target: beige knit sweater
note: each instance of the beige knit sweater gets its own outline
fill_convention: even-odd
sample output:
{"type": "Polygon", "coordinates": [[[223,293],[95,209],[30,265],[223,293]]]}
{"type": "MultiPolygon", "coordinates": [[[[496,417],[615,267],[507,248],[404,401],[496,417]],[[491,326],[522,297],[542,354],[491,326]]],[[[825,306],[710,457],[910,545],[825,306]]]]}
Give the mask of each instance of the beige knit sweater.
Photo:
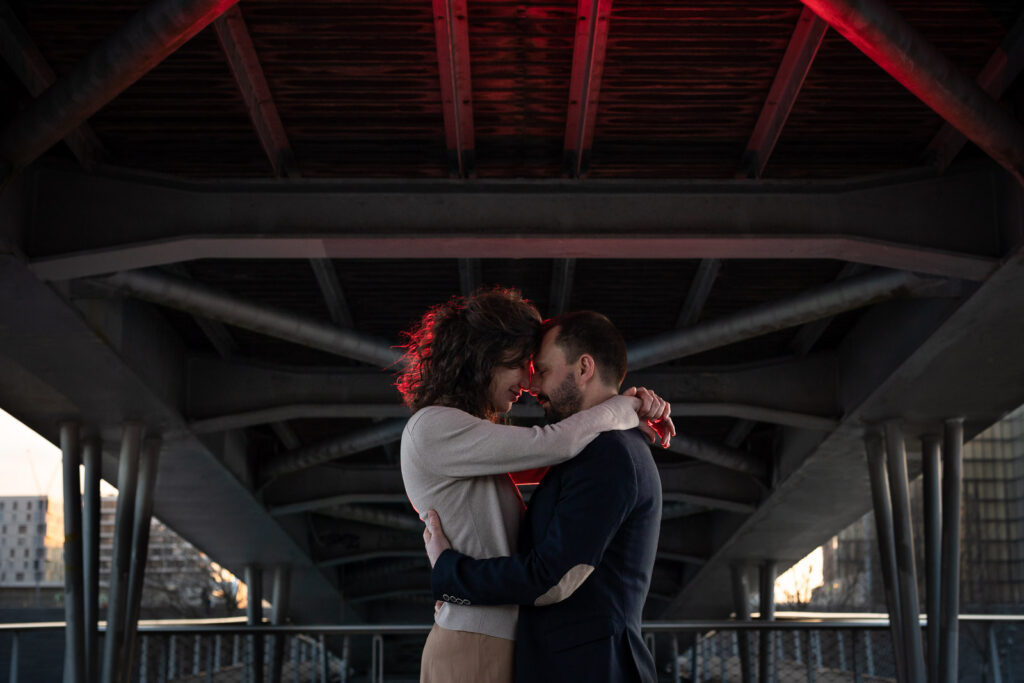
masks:
{"type": "MultiPolygon", "coordinates": [[[[558,464],[578,454],[602,431],[628,429],[638,426],[635,398],[619,396],[545,427],[520,427],[496,424],[453,408],[433,406],[418,410],[408,422],[401,441],[401,468],[407,496],[422,518],[430,508],[438,512],[445,534],[455,550],[480,559],[515,554],[520,519],[524,508],[520,494],[507,473],[558,464]]],[[[457,605],[445,602],[435,620],[441,627],[514,639],[518,606],[491,606],[457,605]]]]}

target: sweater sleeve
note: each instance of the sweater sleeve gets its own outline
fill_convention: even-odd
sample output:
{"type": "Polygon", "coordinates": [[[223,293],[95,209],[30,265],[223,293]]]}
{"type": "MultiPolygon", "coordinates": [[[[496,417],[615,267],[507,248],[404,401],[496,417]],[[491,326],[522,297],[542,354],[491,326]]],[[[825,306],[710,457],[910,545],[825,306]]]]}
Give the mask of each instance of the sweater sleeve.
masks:
{"type": "Polygon", "coordinates": [[[617,395],[598,405],[577,413],[559,422],[545,426],[523,427],[496,424],[453,408],[431,407],[421,410],[411,419],[406,431],[413,445],[412,455],[418,459],[422,467],[439,475],[457,478],[485,476],[554,465],[574,457],[603,431],[632,429],[639,423],[635,408],[638,399],[617,395]]]}

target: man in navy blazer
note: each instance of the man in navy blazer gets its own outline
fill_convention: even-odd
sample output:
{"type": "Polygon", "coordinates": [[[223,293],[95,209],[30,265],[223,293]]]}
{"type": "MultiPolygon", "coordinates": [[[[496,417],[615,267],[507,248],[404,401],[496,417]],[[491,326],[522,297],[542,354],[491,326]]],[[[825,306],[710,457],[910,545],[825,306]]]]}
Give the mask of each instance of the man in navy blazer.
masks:
{"type": "MultiPolygon", "coordinates": [[[[432,588],[436,599],[462,604],[520,604],[516,651],[516,681],[569,683],[570,681],[655,682],[655,663],[641,636],[640,623],[656,553],[661,515],[661,481],[649,449],[639,430],[602,433],[575,458],[551,468],[534,493],[519,532],[519,555],[477,560],[451,550],[435,512],[431,511],[424,537],[433,567],[432,588]]],[[[617,394],[626,369],[626,348],[620,334],[606,317],[587,311],[563,315],[549,322],[534,363],[534,378],[530,385],[549,418],[557,421],[617,394]]]]}

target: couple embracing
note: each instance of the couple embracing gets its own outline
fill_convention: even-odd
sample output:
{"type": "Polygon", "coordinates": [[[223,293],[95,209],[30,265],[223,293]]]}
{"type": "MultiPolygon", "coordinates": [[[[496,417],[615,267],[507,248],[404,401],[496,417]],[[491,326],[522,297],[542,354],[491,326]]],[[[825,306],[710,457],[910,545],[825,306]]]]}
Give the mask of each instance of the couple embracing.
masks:
{"type": "Polygon", "coordinates": [[[645,388],[618,392],[626,371],[626,347],[621,335],[606,317],[586,310],[543,321],[536,308],[514,291],[499,288],[453,299],[429,310],[408,335],[406,364],[398,380],[399,389],[414,412],[402,437],[401,466],[407,495],[427,525],[423,536],[432,566],[431,584],[439,606],[421,658],[421,681],[431,683],[538,681],[655,681],[654,663],[640,635],[640,622],[656,552],[661,512],[661,481],[644,437],[666,441],[674,434],[669,405],[645,388]],[[513,427],[501,419],[525,389],[543,406],[549,423],[542,427],[513,427]],[[517,486],[539,481],[527,511],[517,486]]]}

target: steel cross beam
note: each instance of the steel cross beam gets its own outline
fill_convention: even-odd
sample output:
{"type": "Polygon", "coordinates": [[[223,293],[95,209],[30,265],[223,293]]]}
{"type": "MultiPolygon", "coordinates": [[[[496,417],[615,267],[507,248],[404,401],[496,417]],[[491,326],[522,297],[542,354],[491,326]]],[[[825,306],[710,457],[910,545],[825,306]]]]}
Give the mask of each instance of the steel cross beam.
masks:
{"type": "Polygon", "coordinates": [[[598,101],[605,57],[612,4],[612,0],[578,0],[577,17],[564,148],[564,164],[567,175],[573,178],[582,177],[587,171],[595,126],[598,101]]]}
{"type": "Polygon", "coordinates": [[[742,158],[737,176],[743,178],[760,178],[773,151],[826,33],[828,25],[806,6],[802,11],[764,105],[742,158]]]}
{"type": "Polygon", "coordinates": [[[676,327],[679,328],[691,326],[697,322],[707,300],[710,295],[713,285],[721,266],[721,259],[702,259],[699,265],[677,320],[676,327]]]}
{"type": "Polygon", "coordinates": [[[575,259],[555,259],[552,266],[552,278],[548,310],[549,315],[553,317],[565,313],[568,309],[573,286],[575,267],[575,259]]]}
{"type": "MultiPolygon", "coordinates": [[[[1001,99],[1005,91],[1024,69],[1024,13],[1008,32],[977,78],[978,85],[995,100],[1001,99]]],[[[946,122],[929,144],[925,152],[925,159],[940,171],[945,170],[957,155],[967,141],[964,135],[946,122]]]]}
{"type": "Polygon", "coordinates": [[[64,77],[58,80],[28,107],[17,114],[0,135],[0,179],[5,180],[29,164],[147,73],[164,59],[234,4],[238,0],[157,0],[138,12],[111,37],[96,48],[64,77]]]}
{"type": "Polygon", "coordinates": [[[145,179],[131,176],[89,175],[64,169],[42,168],[33,172],[37,200],[29,202],[33,224],[24,249],[36,274],[43,279],[65,279],[204,258],[534,258],[540,253],[552,258],[831,258],[981,281],[993,270],[1005,247],[1002,232],[1006,219],[995,200],[1013,182],[995,168],[966,169],[939,177],[903,174],[886,179],[839,181],[646,182],[614,181],[566,182],[477,181],[472,191],[452,182],[246,181],[226,183],[145,179]]]}
{"type": "Polygon", "coordinates": [[[440,83],[450,170],[453,176],[465,178],[475,176],[475,149],[468,24],[467,0],[433,0],[433,8],[440,83]]]}
{"type": "Polygon", "coordinates": [[[239,7],[235,6],[229,9],[213,23],[221,46],[248,111],[256,132],[277,177],[296,178],[300,175],[291,145],[279,115],[250,35],[239,7]]]}
{"type": "Polygon", "coordinates": [[[1024,183],[1024,127],[994,101],[979,85],[968,78],[917,31],[881,0],[801,0],[812,10],[943,118],[1014,175],[1018,182],[1024,183]]]}
{"type": "MultiPolygon", "coordinates": [[[[32,97],[37,98],[55,82],[56,76],[49,64],[7,3],[0,1],[0,53],[13,72],[24,85],[32,97]]],[[[84,169],[91,170],[97,165],[105,154],[102,143],[86,122],[64,135],[64,140],[84,169]]]]}

